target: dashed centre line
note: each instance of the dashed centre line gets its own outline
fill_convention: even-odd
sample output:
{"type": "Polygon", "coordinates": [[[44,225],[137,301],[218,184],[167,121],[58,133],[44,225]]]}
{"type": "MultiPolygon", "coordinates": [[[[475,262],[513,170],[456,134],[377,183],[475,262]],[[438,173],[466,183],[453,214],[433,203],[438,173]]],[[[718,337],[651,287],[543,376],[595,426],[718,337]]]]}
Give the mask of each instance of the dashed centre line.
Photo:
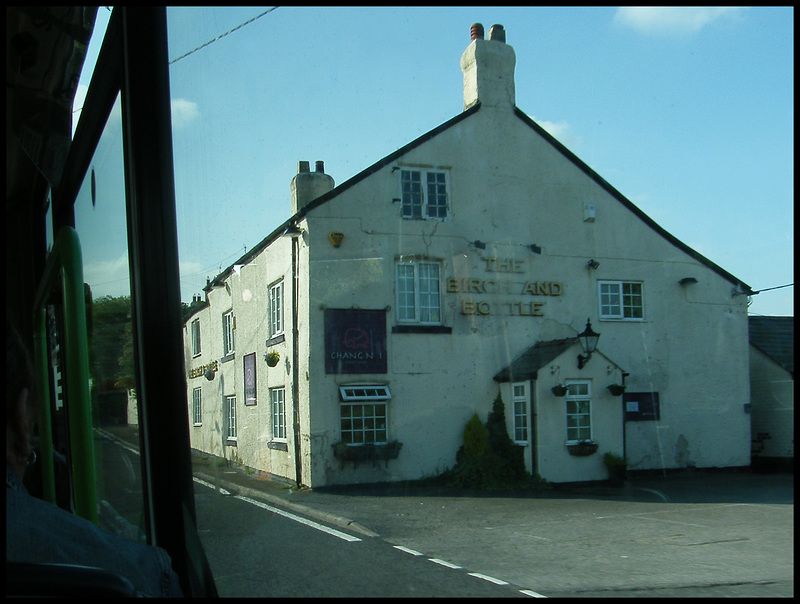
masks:
{"type": "Polygon", "coordinates": [[[508,582],[486,575],[479,573],[474,573],[470,572],[472,573],[467,573],[471,576],[482,579],[489,582],[499,585],[508,585],[508,582]]]}

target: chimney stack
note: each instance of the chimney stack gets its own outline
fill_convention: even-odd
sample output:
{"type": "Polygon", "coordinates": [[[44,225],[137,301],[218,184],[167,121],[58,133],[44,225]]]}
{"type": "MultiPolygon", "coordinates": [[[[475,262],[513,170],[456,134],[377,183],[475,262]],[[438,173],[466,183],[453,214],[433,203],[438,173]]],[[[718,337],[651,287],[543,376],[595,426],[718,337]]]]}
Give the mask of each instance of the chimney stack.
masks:
{"type": "Polygon", "coordinates": [[[516,60],[513,48],[505,43],[506,35],[503,25],[492,25],[489,30],[488,39],[484,39],[484,28],[480,23],[472,24],[470,31],[471,43],[460,58],[464,81],[464,110],[480,102],[483,107],[504,107],[513,108],[515,104],[515,95],[514,72],[516,60]]]}
{"type": "Polygon", "coordinates": [[[298,173],[292,180],[290,184],[292,205],[292,214],[294,214],[310,202],[333,189],[335,185],[333,178],[325,173],[324,168],[324,161],[315,161],[315,171],[311,173],[308,161],[298,161],[298,173]]]}

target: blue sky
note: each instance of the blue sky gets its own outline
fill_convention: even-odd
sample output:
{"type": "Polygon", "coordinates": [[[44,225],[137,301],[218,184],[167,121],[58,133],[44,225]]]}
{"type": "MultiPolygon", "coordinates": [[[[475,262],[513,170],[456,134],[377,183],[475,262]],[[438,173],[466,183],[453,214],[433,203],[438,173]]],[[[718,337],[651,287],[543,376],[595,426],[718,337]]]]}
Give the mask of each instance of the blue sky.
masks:
{"type": "MultiPolygon", "coordinates": [[[[185,301],[290,216],[290,182],[299,160],[322,161],[337,185],[463,110],[460,62],[472,23],[503,24],[516,55],[516,104],[666,230],[758,291],[793,283],[793,8],[437,7],[281,7],[222,37],[270,7],[180,7],[169,10],[171,60],[216,40],[174,63],[170,68],[183,297],[185,301]]],[[[793,286],[753,295],[750,314],[793,315],[793,286]]],[[[101,7],[98,20],[104,24],[108,13],[101,7]]]]}

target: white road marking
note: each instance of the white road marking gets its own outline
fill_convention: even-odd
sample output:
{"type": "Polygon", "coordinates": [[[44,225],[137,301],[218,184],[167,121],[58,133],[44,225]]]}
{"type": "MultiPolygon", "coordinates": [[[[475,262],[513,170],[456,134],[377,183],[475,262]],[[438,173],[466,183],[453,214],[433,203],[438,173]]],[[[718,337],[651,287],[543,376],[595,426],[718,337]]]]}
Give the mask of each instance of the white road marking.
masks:
{"type": "MultiPolygon", "coordinates": [[[[288,512],[251,498],[243,496],[235,495],[234,497],[241,500],[256,506],[287,518],[346,541],[353,542],[361,541],[361,539],[342,532],[288,512]]],[[[196,477],[193,479],[200,484],[217,491],[217,486],[196,477]]],[[[225,489],[219,487],[218,491],[224,495],[231,495],[231,493],[225,489]]]]}
{"type": "Polygon", "coordinates": [[[446,567],[452,569],[461,569],[461,567],[440,559],[433,558],[429,558],[430,561],[435,563],[446,567]]]}
{"type": "Polygon", "coordinates": [[[468,573],[469,575],[491,582],[498,585],[508,585],[508,583],[499,579],[489,576],[478,573],[468,573]]]}
{"type": "Polygon", "coordinates": [[[526,590],[524,589],[519,591],[524,594],[533,597],[540,598],[544,598],[548,597],[536,592],[531,590],[526,590]]]}
{"type": "Polygon", "coordinates": [[[248,497],[236,495],[236,498],[285,517],[320,531],[331,535],[346,541],[353,542],[359,542],[361,539],[315,522],[285,511],[248,497]]]}
{"type": "Polygon", "coordinates": [[[423,554],[414,550],[407,548],[403,546],[393,545],[394,548],[399,550],[410,554],[416,556],[422,556],[423,554]]]}

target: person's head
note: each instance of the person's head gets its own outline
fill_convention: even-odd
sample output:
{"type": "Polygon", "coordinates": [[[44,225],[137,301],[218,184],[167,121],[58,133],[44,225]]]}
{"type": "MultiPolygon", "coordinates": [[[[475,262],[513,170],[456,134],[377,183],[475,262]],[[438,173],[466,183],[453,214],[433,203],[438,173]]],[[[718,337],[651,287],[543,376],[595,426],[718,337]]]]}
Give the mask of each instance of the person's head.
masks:
{"type": "Polygon", "coordinates": [[[19,474],[20,480],[24,476],[26,465],[32,454],[30,427],[30,412],[28,401],[34,386],[34,377],[30,355],[18,331],[7,316],[7,336],[6,417],[7,461],[19,474]]]}

